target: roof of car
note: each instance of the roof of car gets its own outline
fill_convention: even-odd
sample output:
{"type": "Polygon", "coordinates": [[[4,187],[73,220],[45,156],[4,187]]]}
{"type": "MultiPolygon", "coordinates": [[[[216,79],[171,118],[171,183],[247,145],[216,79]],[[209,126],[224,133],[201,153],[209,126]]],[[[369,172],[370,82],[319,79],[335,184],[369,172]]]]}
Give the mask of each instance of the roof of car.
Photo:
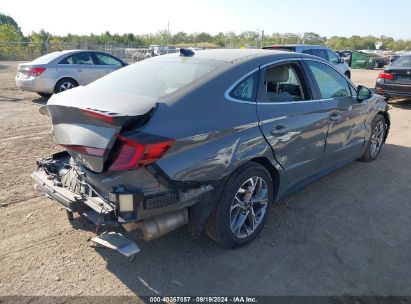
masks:
{"type": "MultiPolygon", "coordinates": [[[[257,57],[270,57],[274,55],[281,55],[287,57],[295,57],[296,55],[295,53],[291,53],[280,50],[251,49],[211,49],[209,50],[194,51],[193,58],[203,59],[218,60],[233,63],[239,61],[246,61],[247,59],[251,60],[257,57]]],[[[174,54],[161,56],[161,57],[166,56],[181,56],[177,53],[174,54]]]]}
{"type": "Polygon", "coordinates": [[[318,45],[300,44],[286,44],[282,45],[281,44],[277,45],[274,45],[264,46],[268,48],[271,47],[276,47],[280,48],[282,47],[286,48],[291,47],[299,47],[303,48],[318,49],[329,49],[325,46],[318,45]]]}

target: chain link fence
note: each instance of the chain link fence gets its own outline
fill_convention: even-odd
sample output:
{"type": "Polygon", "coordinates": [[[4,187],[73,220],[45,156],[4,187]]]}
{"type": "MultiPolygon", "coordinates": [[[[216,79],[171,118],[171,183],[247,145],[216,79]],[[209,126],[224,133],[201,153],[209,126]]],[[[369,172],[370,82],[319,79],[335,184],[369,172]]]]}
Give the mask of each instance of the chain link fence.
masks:
{"type": "Polygon", "coordinates": [[[113,44],[100,44],[78,43],[45,43],[23,42],[0,42],[0,61],[31,61],[45,54],[56,51],[78,49],[102,51],[117,57],[125,61],[132,62],[139,60],[139,54],[148,49],[143,46],[128,44],[127,45],[113,44]]]}

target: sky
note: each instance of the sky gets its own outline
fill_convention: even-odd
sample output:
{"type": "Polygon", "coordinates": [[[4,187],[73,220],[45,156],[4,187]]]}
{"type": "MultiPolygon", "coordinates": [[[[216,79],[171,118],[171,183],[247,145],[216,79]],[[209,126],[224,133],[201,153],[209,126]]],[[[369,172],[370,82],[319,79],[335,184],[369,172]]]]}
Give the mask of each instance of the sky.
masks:
{"type": "Polygon", "coordinates": [[[411,0],[384,1],[368,0],[288,0],[284,1],[266,0],[124,0],[117,1],[101,0],[71,0],[67,1],[45,0],[0,0],[0,12],[13,17],[26,35],[33,31],[45,30],[55,35],[76,34],[98,34],[108,31],[121,34],[126,33],[143,34],[166,30],[169,21],[171,34],[183,31],[188,33],[205,32],[212,34],[231,31],[238,33],[248,30],[252,31],[263,30],[270,35],[275,32],[284,33],[290,32],[294,33],[315,32],[323,36],[382,35],[393,37],[397,39],[411,39],[411,0]]]}

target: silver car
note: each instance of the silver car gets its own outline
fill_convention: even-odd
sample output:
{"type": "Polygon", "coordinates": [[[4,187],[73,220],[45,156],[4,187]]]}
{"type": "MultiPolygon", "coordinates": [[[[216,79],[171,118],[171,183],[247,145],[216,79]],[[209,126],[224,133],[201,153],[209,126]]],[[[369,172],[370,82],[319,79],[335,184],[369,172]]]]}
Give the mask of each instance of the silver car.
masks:
{"type": "Polygon", "coordinates": [[[54,93],[59,93],[80,85],[86,85],[128,64],[111,55],[102,52],[83,50],[67,50],[50,53],[38,58],[31,62],[19,64],[17,70],[17,74],[15,78],[17,87],[22,90],[35,92],[44,97],[48,97],[54,93]]]}

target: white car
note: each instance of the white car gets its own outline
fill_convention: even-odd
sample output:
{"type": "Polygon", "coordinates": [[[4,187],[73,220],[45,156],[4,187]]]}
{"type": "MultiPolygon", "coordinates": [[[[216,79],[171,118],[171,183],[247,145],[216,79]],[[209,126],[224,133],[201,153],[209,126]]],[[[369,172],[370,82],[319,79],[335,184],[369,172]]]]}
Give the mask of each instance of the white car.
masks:
{"type": "Polygon", "coordinates": [[[75,87],[81,85],[86,85],[128,64],[111,55],[99,51],[79,50],[68,50],[50,53],[38,58],[31,62],[18,65],[15,80],[17,87],[22,90],[36,92],[43,97],[48,97],[54,93],[58,93],[75,87]]]}
{"type": "Polygon", "coordinates": [[[263,47],[263,49],[271,49],[289,51],[307,54],[319,57],[329,62],[344,74],[349,80],[351,76],[350,67],[337,53],[330,49],[323,46],[314,45],[294,44],[289,44],[287,45],[274,45],[263,47]]]}

